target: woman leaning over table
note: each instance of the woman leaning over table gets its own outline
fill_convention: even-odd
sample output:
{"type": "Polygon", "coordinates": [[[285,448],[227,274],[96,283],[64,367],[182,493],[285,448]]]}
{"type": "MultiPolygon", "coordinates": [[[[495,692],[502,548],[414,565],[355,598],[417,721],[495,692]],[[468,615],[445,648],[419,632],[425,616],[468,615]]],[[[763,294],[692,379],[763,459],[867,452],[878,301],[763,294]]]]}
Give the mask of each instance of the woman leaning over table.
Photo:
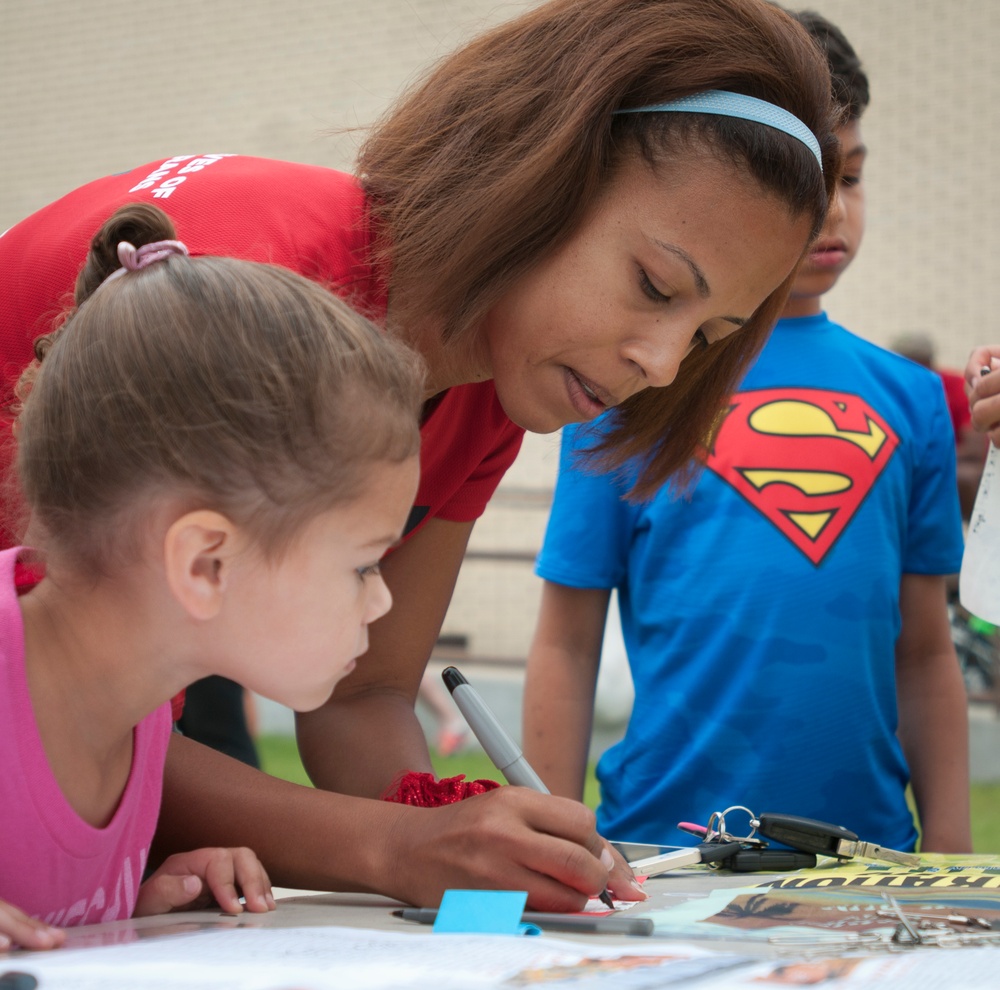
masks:
{"type": "MultiPolygon", "coordinates": [[[[233,156],[178,158],[93,182],[26,219],[1,238],[0,347],[12,378],[30,360],[32,338],[47,330],[86,253],[86,234],[124,200],[154,201],[169,213],[191,251],[273,261],[322,281],[423,355],[430,373],[422,429],[421,483],[405,540],[382,564],[395,604],[389,616],[373,628],[369,653],[328,705],[298,720],[300,751],[317,791],[277,781],[179,736],[173,739],[167,767],[158,853],[207,844],[251,846],[277,884],[325,889],[374,890],[420,904],[436,904],[446,887],[524,888],[536,909],[576,910],[608,881],[608,857],[590,811],[575,802],[508,787],[432,810],[370,800],[392,792],[403,773],[432,769],[413,700],[449,601],[472,527],[517,451],[523,430],[546,433],[617,408],[605,455],[612,466],[641,453],[648,461],[634,494],[647,495],[687,464],[696,445],[780,312],[794,267],[823,220],[839,163],[826,65],[799,25],[764,0],[553,0],[479,37],[444,60],[384,117],[361,150],[356,177],[314,167],[233,156]],[[722,89],[742,96],[708,96],[699,112],[674,100],[722,89]]],[[[610,887],[619,897],[641,897],[616,870],[610,887]]]]}

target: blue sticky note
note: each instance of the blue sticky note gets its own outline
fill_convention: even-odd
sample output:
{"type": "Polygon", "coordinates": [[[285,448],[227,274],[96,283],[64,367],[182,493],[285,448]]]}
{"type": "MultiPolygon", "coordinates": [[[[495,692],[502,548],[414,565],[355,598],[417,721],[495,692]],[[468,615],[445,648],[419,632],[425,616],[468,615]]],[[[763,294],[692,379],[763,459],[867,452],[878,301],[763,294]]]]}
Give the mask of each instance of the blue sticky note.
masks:
{"type": "Polygon", "coordinates": [[[522,934],[521,917],[528,897],[526,891],[472,890],[447,889],[444,894],[432,929],[436,933],[522,934]]]}

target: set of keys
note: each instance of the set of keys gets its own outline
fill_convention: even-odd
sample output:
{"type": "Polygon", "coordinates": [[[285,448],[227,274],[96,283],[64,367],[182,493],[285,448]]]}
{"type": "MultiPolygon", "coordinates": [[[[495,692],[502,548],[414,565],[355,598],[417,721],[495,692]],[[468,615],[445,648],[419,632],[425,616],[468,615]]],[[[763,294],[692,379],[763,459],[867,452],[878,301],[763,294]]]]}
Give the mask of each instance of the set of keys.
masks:
{"type": "Polygon", "coordinates": [[[910,867],[920,866],[920,858],[917,854],[895,850],[878,844],[861,840],[857,834],[844,827],[797,816],[777,814],[763,814],[758,818],[751,817],[750,824],[754,831],[776,842],[782,843],[802,852],[833,857],[840,860],[861,859],[887,862],[910,867]]]}
{"type": "Polygon", "coordinates": [[[635,861],[628,864],[637,875],[653,876],[688,865],[706,864],[735,872],[781,872],[814,867],[820,854],[840,860],[863,859],[890,862],[905,866],[918,866],[919,856],[860,840],[858,835],[844,827],[798,816],[768,813],[756,816],[745,806],[732,806],[724,811],[713,813],[706,826],[680,822],[678,827],[702,839],[697,846],[635,861]],[[726,829],[726,815],[744,811],[749,817],[750,832],[744,836],[734,835],[726,829]],[[790,848],[772,849],[768,840],[780,843],[790,848]]]}

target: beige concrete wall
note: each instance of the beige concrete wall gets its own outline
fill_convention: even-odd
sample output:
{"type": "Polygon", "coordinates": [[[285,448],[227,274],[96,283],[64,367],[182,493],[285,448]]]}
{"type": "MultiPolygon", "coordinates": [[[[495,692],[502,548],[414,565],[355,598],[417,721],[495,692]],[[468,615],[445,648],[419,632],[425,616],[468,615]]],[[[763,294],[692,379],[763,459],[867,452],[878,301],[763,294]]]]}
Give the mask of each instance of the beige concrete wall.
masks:
{"type": "MultiPolygon", "coordinates": [[[[87,179],[176,153],[239,152],[349,168],[356,137],[328,132],[368,124],[421,68],[478,30],[531,5],[497,0],[181,0],[159,5],[105,0],[82,4],[62,0],[0,0],[0,230],[87,179]]],[[[974,342],[1000,337],[993,315],[1000,309],[1000,279],[996,274],[1000,202],[995,179],[1000,140],[996,126],[1000,80],[994,57],[1000,39],[1000,5],[994,0],[816,0],[810,5],[840,23],[861,54],[872,77],[874,101],[863,126],[869,146],[869,232],[861,258],[828,300],[831,313],[858,332],[884,344],[906,329],[931,332],[944,362],[959,365],[974,342]]],[[[534,617],[536,588],[529,564],[513,562],[491,565],[471,559],[466,567],[445,629],[470,634],[477,653],[516,656],[523,654],[534,617]]],[[[474,536],[474,549],[535,549],[544,524],[544,496],[554,477],[557,447],[553,438],[532,438],[474,536]]]]}
{"type": "Polygon", "coordinates": [[[521,8],[516,4],[462,0],[178,0],[168,3],[138,3],[131,0],[95,0],[84,4],[63,0],[1,0],[0,5],[0,230],[76,185],[112,171],[180,153],[222,151],[258,155],[349,168],[355,147],[349,134],[332,139],[327,132],[371,123],[415,72],[483,26],[521,8]]]}

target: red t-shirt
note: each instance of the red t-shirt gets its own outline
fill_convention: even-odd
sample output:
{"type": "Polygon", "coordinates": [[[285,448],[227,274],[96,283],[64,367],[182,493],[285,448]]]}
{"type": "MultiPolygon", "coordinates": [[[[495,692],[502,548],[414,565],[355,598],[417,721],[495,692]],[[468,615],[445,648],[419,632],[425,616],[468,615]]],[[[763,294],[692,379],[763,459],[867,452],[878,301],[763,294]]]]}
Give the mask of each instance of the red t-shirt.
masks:
{"type": "MultiPolygon", "coordinates": [[[[364,194],[354,177],[326,168],[243,156],[206,154],[176,157],[88,183],[35,213],[0,236],[0,401],[6,409],[21,372],[33,358],[32,344],[72,302],[73,287],[93,236],[118,207],[127,202],[146,201],[160,206],[171,218],[192,255],[220,255],[281,265],[326,285],[375,322],[383,325],[387,306],[386,288],[378,279],[370,260],[371,235],[364,194]]],[[[450,388],[439,400],[422,425],[421,477],[406,536],[411,535],[432,517],[467,523],[479,517],[520,447],[523,431],[506,417],[491,381],[450,388]]]]}
{"type": "MultiPolygon", "coordinates": [[[[32,343],[71,302],[74,283],[94,233],[124,202],[145,201],[159,205],[173,220],[179,237],[194,255],[221,255],[282,265],[328,286],[377,323],[385,323],[386,289],[374,273],[369,255],[370,232],[364,194],[354,177],[326,168],[243,156],[207,154],[176,157],[88,183],[32,215],[0,236],[0,362],[5,401],[11,399],[13,385],[33,356],[32,343]]],[[[505,415],[491,381],[454,387],[442,396],[422,427],[421,480],[407,535],[431,518],[470,522],[482,514],[500,479],[515,458],[524,432],[505,415]]]]}
{"type": "Polygon", "coordinates": [[[971,422],[971,414],[963,376],[959,372],[938,369],[937,373],[942,382],[955,435],[956,442],[960,441],[971,422]]]}

